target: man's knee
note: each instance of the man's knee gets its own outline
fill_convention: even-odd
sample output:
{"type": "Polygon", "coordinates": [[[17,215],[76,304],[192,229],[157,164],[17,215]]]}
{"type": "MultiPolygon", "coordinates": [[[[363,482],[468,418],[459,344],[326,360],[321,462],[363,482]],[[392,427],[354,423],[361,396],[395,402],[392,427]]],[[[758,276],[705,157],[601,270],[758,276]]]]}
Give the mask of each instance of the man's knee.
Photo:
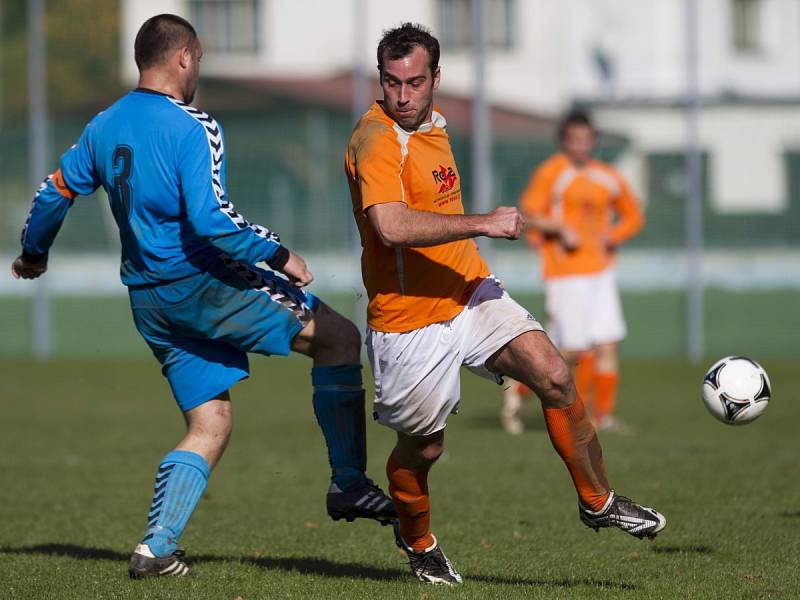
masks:
{"type": "Polygon", "coordinates": [[[394,452],[401,463],[408,468],[417,469],[426,469],[433,465],[440,457],[444,450],[444,445],[443,436],[440,431],[430,436],[421,437],[409,436],[402,434],[398,434],[398,444],[394,452]]]}
{"type": "Polygon", "coordinates": [[[430,465],[437,461],[443,453],[444,449],[443,442],[426,446],[419,451],[419,456],[420,460],[430,465]]]}
{"type": "Polygon", "coordinates": [[[542,374],[541,389],[542,389],[541,400],[544,405],[548,407],[565,407],[573,403],[576,396],[575,389],[570,369],[566,362],[560,356],[551,360],[542,374]]]}
{"type": "Polygon", "coordinates": [[[232,408],[230,400],[214,399],[187,414],[188,426],[188,435],[201,440],[210,447],[224,449],[230,439],[233,422],[232,408]]]}
{"type": "Polygon", "coordinates": [[[336,346],[345,348],[359,352],[361,344],[361,336],[355,324],[349,320],[338,315],[337,331],[336,336],[337,342],[336,346]]]}
{"type": "Polygon", "coordinates": [[[315,315],[315,330],[311,346],[311,350],[313,357],[323,353],[327,356],[340,356],[344,359],[357,360],[360,355],[361,338],[358,330],[352,322],[326,306],[315,315]]]}

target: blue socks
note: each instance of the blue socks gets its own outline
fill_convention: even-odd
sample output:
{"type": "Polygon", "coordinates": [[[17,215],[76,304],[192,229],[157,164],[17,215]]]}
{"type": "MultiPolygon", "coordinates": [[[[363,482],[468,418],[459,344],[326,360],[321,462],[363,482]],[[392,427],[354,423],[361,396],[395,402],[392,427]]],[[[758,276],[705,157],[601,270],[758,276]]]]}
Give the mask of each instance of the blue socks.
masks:
{"type": "Polygon", "coordinates": [[[365,473],[366,465],[365,396],[362,382],[360,364],[317,367],[312,368],[313,405],[316,418],[326,440],[330,465],[332,469],[332,483],[336,484],[342,491],[352,491],[364,485],[367,480],[365,473]]]}
{"type": "Polygon", "coordinates": [[[159,466],[155,483],[154,495],[148,516],[148,528],[142,543],[147,544],[156,557],[165,557],[171,555],[176,549],[178,541],[184,530],[188,521],[205,489],[210,472],[210,468],[203,457],[193,452],[180,450],[173,450],[167,454],[159,466]]]}
{"type": "MultiPolygon", "coordinates": [[[[365,397],[361,375],[361,364],[318,367],[312,368],[313,402],[314,412],[325,437],[332,474],[332,482],[345,492],[357,489],[366,483],[366,460],[365,397]]],[[[147,533],[141,542],[148,545],[155,556],[166,557],[173,553],[190,517],[206,488],[210,469],[204,458],[193,452],[174,449],[166,455],[159,466],[154,488],[154,495],[148,516],[147,533]]]]}

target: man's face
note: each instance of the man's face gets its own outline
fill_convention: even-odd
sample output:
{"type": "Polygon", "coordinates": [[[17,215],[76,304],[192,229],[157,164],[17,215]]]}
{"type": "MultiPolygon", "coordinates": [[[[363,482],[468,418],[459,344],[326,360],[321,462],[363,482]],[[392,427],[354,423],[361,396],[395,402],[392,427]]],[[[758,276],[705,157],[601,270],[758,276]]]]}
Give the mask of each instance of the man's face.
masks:
{"type": "Polygon", "coordinates": [[[590,160],[596,144],[596,138],[594,130],[589,126],[582,124],[572,124],[567,127],[561,142],[561,147],[564,153],[575,163],[579,165],[584,164],[590,160]]]}
{"type": "Polygon", "coordinates": [[[189,48],[189,53],[188,62],[185,74],[185,78],[183,87],[185,103],[192,103],[198,86],[200,70],[200,62],[202,58],[202,48],[198,40],[193,48],[189,48]]]}
{"type": "Polygon", "coordinates": [[[394,60],[384,60],[381,82],[384,96],[383,107],[387,114],[405,130],[412,131],[431,119],[434,90],[438,88],[440,72],[438,66],[435,73],[431,73],[429,54],[422,46],[416,46],[407,56],[394,60]]]}

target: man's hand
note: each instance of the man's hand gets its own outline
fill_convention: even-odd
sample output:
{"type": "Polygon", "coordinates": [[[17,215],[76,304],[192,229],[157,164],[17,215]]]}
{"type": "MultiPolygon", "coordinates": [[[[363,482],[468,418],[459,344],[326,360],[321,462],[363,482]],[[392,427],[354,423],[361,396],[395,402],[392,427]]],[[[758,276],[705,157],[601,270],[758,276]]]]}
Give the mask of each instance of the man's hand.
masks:
{"type": "Polygon", "coordinates": [[[487,223],[483,235],[492,238],[503,238],[513,240],[518,239],[525,226],[525,219],[517,208],[501,206],[486,215],[487,223]]]}
{"type": "Polygon", "coordinates": [[[47,255],[34,259],[21,254],[13,262],[11,266],[11,274],[16,279],[36,279],[47,271],[47,255]]]}
{"type": "Polygon", "coordinates": [[[313,276],[308,269],[304,260],[298,255],[290,251],[290,257],[282,269],[281,272],[288,277],[292,284],[298,287],[305,287],[313,281],[313,276]]]}
{"type": "Polygon", "coordinates": [[[571,252],[577,249],[580,245],[580,237],[573,229],[566,225],[562,225],[559,232],[559,240],[561,245],[567,252],[571,252]]]}
{"type": "Polygon", "coordinates": [[[618,244],[613,241],[609,236],[604,236],[603,241],[604,247],[609,254],[616,252],[617,248],[618,248],[618,244]]]}

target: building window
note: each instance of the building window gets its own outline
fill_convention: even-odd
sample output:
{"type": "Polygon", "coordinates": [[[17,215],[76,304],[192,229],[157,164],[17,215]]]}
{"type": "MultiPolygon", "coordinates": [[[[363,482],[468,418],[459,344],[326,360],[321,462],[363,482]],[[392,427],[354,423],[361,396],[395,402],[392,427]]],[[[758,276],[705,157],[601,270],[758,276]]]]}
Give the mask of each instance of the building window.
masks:
{"type": "Polygon", "coordinates": [[[191,19],[205,50],[211,53],[253,53],[259,49],[259,30],[258,26],[259,0],[189,0],[191,19]]]}
{"type": "Polygon", "coordinates": [[[734,49],[741,53],[759,53],[763,48],[761,30],[762,20],[763,0],[732,0],[732,41],[734,49]]]}
{"type": "MultiPolygon", "coordinates": [[[[443,50],[459,50],[468,49],[471,45],[472,33],[472,0],[438,0],[438,16],[440,39],[443,50]]],[[[488,46],[494,49],[508,50],[512,48],[515,42],[513,32],[514,14],[514,0],[482,0],[484,3],[486,35],[488,46]]]]}

